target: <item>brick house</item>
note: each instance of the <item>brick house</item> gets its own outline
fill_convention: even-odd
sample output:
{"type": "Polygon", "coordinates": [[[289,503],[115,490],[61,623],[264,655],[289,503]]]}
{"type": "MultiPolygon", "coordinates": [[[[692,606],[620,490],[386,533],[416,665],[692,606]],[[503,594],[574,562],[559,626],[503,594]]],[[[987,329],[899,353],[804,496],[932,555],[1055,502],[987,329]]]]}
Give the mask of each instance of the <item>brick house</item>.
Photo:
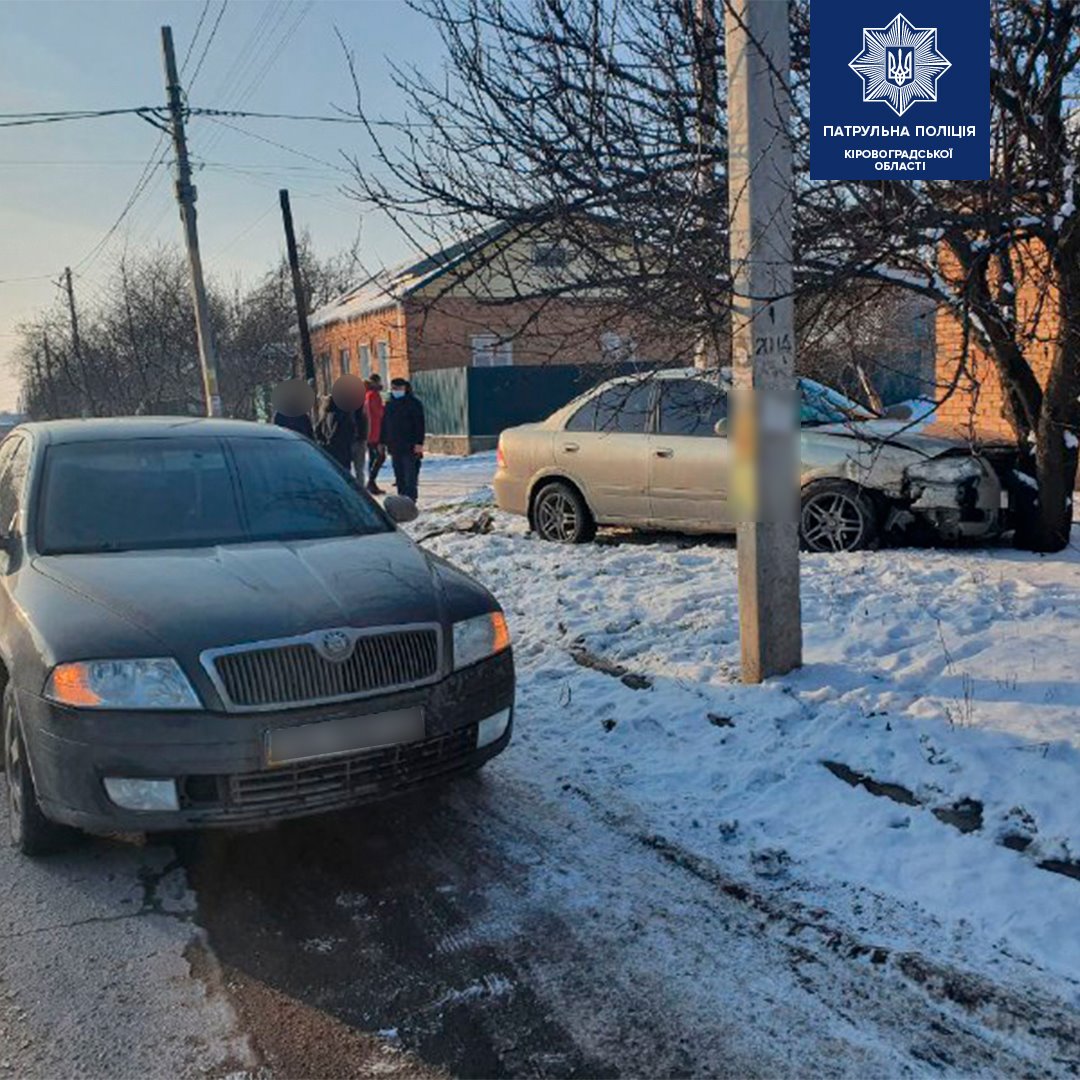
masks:
{"type": "MultiPolygon", "coordinates": [[[[956,313],[942,305],[936,316],[936,377],[938,398],[943,397],[955,382],[955,389],[938,409],[938,420],[943,427],[954,429],[973,438],[1015,440],[1015,434],[1008,418],[1006,398],[994,361],[977,345],[974,335],[970,336],[965,362],[963,326],[956,313]]],[[[1018,285],[1016,293],[1016,317],[1019,324],[1027,328],[1028,343],[1024,352],[1037,378],[1044,386],[1053,362],[1059,330],[1056,292],[1052,286],[1039,287],[1046,274],[1033,262],[1038,256],[1030,249],[1016,251],[1014,258],[1018,285]]]]}
{"type": "Polygon", "coordinates": [[[601,378],[635,363],[662,365],[689,361],[693,344],[607,302],[599,290],[565,285],[586,276],[567,247],[499,226],[482,235],[373,275],[340,298],[314,312],[309,318],[319,391],[324,393],[340,374],[381,375],[385,387],[393,377],[408,377],[425,406],[431,448],[453,453],[492,448],[504,426],[542,419],[601,378]]]}

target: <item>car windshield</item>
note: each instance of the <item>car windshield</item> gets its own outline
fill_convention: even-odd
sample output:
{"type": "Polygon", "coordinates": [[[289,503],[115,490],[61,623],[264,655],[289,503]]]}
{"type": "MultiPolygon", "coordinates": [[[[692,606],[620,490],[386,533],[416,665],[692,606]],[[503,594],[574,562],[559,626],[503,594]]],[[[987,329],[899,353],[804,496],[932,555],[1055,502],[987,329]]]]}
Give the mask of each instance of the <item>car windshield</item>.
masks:
{"type": "Polygon", "coordinates": [[[874,419],[876,414],[834,389],[807,378],[801,378],[799,382],[800,396],[800,421],[801,425],[829,424],[853,421],[862,421],[874,419]]]}
{"type": "Polygon", "coordinates": [[[38,505],[37,544],[43,555],[193,547],[277,540],[283,541],[364,535],[392,529],[372,500],[360,494],[329,459],[305,440],[275,437],[209,438],[194,437],[69,443],[51,447],[46,454],[43,492],[38,505]]]}

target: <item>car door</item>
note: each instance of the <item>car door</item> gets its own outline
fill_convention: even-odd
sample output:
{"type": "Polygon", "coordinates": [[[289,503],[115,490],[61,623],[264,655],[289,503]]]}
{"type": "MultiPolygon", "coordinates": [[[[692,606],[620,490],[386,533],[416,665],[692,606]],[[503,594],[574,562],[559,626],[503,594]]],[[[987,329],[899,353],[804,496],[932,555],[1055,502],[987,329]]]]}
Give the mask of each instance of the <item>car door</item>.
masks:
{"type": "Polygon", "coordinates": [[[649,479],[648,436],[654,392],[654,379],[622,380],[609,384],[586,400],[569,418],[563,430],[555,434],[554,455],[558,469],[580,486],[594,515],[599,522],[643,524],[649,520],[649,501],[647,491],[649,479]]]}
{"type": "MultiPolygon", "coordinates": [[[[0,447],[0,535],[7,537],[14,533],[22,533],[26,527],[25,516],[20,513],[30,460],[30,442],[19,434],[6,437],[0,447]]],[[[12,552],[0,552],[0,578],[4,582],[0,592],[0,651],[9,661],[13,633],[17,621],[18,602],[15,596],[18,577],[16,570],[23,562],[12,552]]]]}
{"type": "Polygon", "coordinates": [[[656,421],[656,433],[648,437],[650,514],[655,522],[663,527],[725,530],[734,524],[728,499],[729,463],[729,439],[716,433],[717,421],[727,420],[728,399],[725,389],[702,378],[660,379],[656,421]]]}

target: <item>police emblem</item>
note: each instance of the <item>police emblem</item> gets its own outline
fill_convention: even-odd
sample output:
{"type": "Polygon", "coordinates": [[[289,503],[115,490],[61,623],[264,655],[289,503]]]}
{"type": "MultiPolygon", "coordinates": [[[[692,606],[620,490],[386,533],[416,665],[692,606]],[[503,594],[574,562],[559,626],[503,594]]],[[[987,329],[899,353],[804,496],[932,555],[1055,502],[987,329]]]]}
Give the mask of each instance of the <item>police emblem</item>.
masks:
{"type": "Polygon", "coordinates": [[[899,116],[915,103],[920,101],[937,102],[937,79],[953,65],[937,48],[937,28],[915,28],[903,14],[899,14],[884,28],[863,28],[863,49],[848,65],[863,81],[863,102],[883,101],[899,116]]]}

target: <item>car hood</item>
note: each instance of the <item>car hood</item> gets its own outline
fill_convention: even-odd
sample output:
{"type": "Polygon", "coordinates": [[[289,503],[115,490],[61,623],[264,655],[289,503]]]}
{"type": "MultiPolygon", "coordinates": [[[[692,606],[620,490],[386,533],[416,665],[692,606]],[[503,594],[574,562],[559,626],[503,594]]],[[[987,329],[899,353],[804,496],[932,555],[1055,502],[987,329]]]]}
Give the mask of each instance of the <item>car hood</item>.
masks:
{"type": "Polygon", "coordinates": [[[910,421],[883,419],[864,421],[847,421],[838,423],[805,427],[802,433],[814,436],[825,435],[857,440],[878,445],[891,445],[927,457],[933,457],[958,449],[967,449],[967,445],[960,439],[928,433],[914,428],[910,421]]]}
{"type": "MultiPolygon", "coordinates": [[[[440,621],[444,602],[436,573],[423,552],[401,533],[388,533],[361,537],[235,545],[181,550],[38,556],[33,567],[43,575],[146,632],[170,655],[194,661],[203,649],[302,634],[316,629],[339,626],[359,627],[440,621]]],[[[84,656],[114,656],[107,640],[87,641],[84,656]]]]}

